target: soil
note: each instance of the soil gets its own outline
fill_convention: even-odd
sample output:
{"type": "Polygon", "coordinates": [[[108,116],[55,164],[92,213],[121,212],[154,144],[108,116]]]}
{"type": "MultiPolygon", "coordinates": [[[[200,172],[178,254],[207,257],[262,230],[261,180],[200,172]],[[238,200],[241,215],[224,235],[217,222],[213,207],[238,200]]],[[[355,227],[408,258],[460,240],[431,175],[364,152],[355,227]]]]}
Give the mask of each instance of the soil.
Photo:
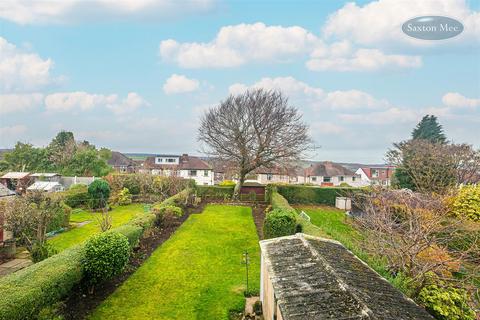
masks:
{"type": "Polygon", "coordinates": [[[123,273],[106,282],[101,284],[96,287],[93,293],[89,293],[85,284],[81,284],[72,290],[72,294],[67,299],[61,308],[61,312],[65,319],[83,319],[99,305],[121,285],[132,274],[143,264],[145,260],[149,258],[153,251],[168,239],[183,223],[192,213],[202,213],[205,203],[195,208],[189,208],[186,213],[180,218],[173,218],[166,221],[160,226],[154,228],[150,231],[141,239],[138,247],[134,249],[128,265],[123,273]]]}

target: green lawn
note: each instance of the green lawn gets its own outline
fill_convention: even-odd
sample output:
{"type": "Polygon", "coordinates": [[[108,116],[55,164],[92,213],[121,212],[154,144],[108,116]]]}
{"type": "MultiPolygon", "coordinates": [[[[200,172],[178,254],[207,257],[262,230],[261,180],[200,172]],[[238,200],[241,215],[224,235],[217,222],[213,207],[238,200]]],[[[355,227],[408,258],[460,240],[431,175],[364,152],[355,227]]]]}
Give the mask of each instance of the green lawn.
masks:
{"type": "Polygon", "coordinates": [[[202,214],[192,214],[169,240],[156,250],[148,260],[120,287],[95,310],[90,319],[179,319],[183,320],[196,319],[228,319],[228,310],[242,310],[244,305],[245,275],[245,267],[242,263],[242,255],[245,249],[249,251],[251,259],[249,283],[250,289],[258,290],[259,286],[260,261],[258,239],[250,208],[229,206],[208,205],[202,214]]]}
{"type": "Polygon", "coordinates": [[[344,210],[340,210],[335,208],[326,206],[306,207],[301,206],[296,208],[299,213],[302,210],[310,216],[312,224],[320,228],[319,236],[325,236],[339,241],[347,247],[351,249],[353,247],[358,245],[358,241],[362,238],[360,233],[352,227],[348,220],[351,219],[346,215],[344,210]]]}
{"type": "MultiPolygon", "coordinates": [[[[61,251],[84,241],[94,234],[100,232],[99,222],[98,224],[99,213],[94,213],[79,209],[75,209],[72,213],[70,218],[70,222],[73,226],[78,223],[90,221],[89,223],[79,227],[73,227],[73,229],[66,231],[55,236],[47,241],[51,244],[59,251],[61,251]]],[[[112,219],[112,228],[116,227],[126,223],[138,213],[143,213],[143,204],[132,204],[125,206],[119,206],[110,211],[112,219]]]]}

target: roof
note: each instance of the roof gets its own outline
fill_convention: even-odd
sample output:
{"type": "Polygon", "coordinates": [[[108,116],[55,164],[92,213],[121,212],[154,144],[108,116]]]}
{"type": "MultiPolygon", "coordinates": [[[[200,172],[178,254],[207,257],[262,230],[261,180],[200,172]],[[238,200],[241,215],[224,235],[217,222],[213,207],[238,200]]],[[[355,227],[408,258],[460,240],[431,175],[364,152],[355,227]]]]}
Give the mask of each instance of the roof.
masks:
{"type": "Polygon", "coordinates": [[[136,164],[133,160],[121,153],[116,151],[112,151],[111,156],[111,158],[106,162],[111,166],[115,166],[113,167],[120,166],[136,166],[136,164]]]}
{"type": "Polygon", "coordinates": [[[342,176],[353,176],[356,174],[339,164],[327,161],[313,164],[309,167],[305,169],[305,174],[308,176],[321,176],[325,177],[342,176]]]}
{"type": "Polygon", "coordinates": [[[59,174],[57,173],[34,173],[30,175],[33,177],[52,177],[59,176],[59,174]]]}
{"type": "Polygon", "coordinates": [[[369,167],[362,167],[360,168],[365,174],[369,179],[380,179],[378,178],[385,179],[390,178],[393,174],[394,169],[396,168],[393,166],[371,166],[369,167]],[[380,172],[379,176],[375,177],[372,177],[372,169],[376,170],[385,171],[384,175],[380,172]]]}
{"type": "Polygon", "coordinates": [[[37,181],[27,188],[27,190],[32,190],[49,191],[59,186],[63,188],[63,187],[60,183],[56,182],[42,181],[37,181]]]}
{"type": "Polygon", "coordinates": [[[151,169],[160,169],[183,170],[211,170],[211,166],[207,163],[199,158],[200,157],[190,156],[185,154],[181,156],[170,156],[173,157],[179,157],[179,164],[155,164],[155,158],[160,156],[151,157],[147,157],[144,163],[144,168],[151,169]]]}
{"type": "Polygon", "coordinates": [[[5,186],[2,184],[0,184],[0,197],[3,197],[12,196],[16,194],[15,192],[9,189],[5,186]]]}
{"type": "Polygon", "coordinates": [[[30,175],[30,173],[28,172],[9,172],[7,173],[0,178],[9,179],[22,179],[30,175]]]}
{"type": "Polygon", "coordinates": [[[389,319],[412,320],[433,319],[427,312],[405,296],[338,242],[326,239],[300,234],[260,241],[263,256],[265,260],[278,304],[284,320],[329,319],[389,319]]]}

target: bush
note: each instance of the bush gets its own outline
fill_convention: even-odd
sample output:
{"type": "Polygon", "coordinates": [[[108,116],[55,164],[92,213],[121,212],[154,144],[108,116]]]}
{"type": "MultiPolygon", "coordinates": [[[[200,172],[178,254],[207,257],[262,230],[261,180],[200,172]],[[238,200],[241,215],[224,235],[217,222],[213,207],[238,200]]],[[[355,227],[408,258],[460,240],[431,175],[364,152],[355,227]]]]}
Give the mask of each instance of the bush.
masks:
{"type": "Polygon", "coordinates": [[[179,217],[183,215],[183,211],[182,208],[172,205],[161,205],[159,206],[155,206],[154,208],[154,212],[162,217],[170,216],[171,217],[175,216],[179,217]]]}
{"type": "Polygon", "coordinates": [[[474,221],[480,221],[480,185],[466,185],[460,189],[458,194],[455,198],[452,205],[452,213],[456,216],[466,217],[474,221]]]}
{"type": "Polygon", "coordinates": [[[62,197],[65,204],[72,208],[76,208],[89,205],[90,197],[88,193],[88,186],[83,184],[77,184],[71,186],[69,190],[62,192],[58,192],[57,194],[62,197]]]}
{"type": "Polygon", "coordinates": [[[48,225],[46,231],[49,232],[58,230],[63,227],[65,227],[64,228],[69,226],[69,222],[72,209],[70,206],[66,205],[64,201],[60,201],[59,207],[55,215],[48,225]]]}
{"type": "Polygon", "coordinates": [[[83,264],[87,281],[92,284],[96,284],[109,279],[123,271],[129,259],[130,250],[128,238],[124,235],[117,232],[111,231],[95,235],[88,240],[85,245],[85,257],[83,264]]]}
{"type": "Polygon", "coordinates": [[[108,233],[119,233],[125,236],[128,240],[128,241],[130,248],[133,248],[137,246],[143,234],[144,230],[141,226],[135,225],[129,223],[116,228],[112,230],[108,231],[108,233]]]}
{"type": "Polygon", "coordinates": [[[365,189],[359,188],[350,188],[328,187],[312,187],[306,186],[284,185],[278,185],[277,190],[289,203],[296,204],[322,204],[331,206],[335,206],[336,197],[341,196],[346,196],[352,193],[363,191],[365,189]]]}
{"type": "Polygon", "coordinates": [[[40,310],[51,305],[67,296],[75,285],[81,282],[83,271],[81,262],[83,258],[83,246],[75,246],[38,263],[1,278],[0,279],[0,319],[19,320],[36,318],[39,314],[40,310]]]}
{"type": "Polygon", "coordinates": [[[432,314],[436,319],[451,320],[476,320],[475,313],[467,304],[468,299],[467,294],[465,290],[450,287],[444,288],[434,284],[424,287],[419,294],[419,300],[424,305],[428,312],[432,314]]]}
{"type": "Polygon", "coordinates": [[[197,186],[196,190],[199,197],[212,199],[217,200],[221,200],[230,199],[233,197],[234,189],[234,185],[227,185],[225,186],[197,186]]]}
{"type": "Polygon", "coordinates": [[[58,253],[58,251],[52,246],[47,242],[42,243],[44,244],[36,243],[33,245],[30,254],[31,252],[31,257],[33,262],[36,263],[44,260],[51,256],[52,256],[58,253]]]}
{"type": "Polygon", "coordinates": [[[296,216],[293,212],[280,209],[275,209],[266,216],[264,221],[264,225],[263,230],[265,238],[271,238],[284,236],[291,235],[295,233],[297,224],[296,220],[296,216]]]}
{"type": "Polygon", "coordinates": [[[113,201],[112,202],[121,206],[128,205],[132,203],[132,196],[130,193],[128,188],[123,188],[123,189],[116,193],[117,194],[113,197],[113,201]]]}
{"type": "Polygon", "coordinates": [[[148,228],[152,227],[156,219],[156,218],[155,214],[146,213],[142,213],[137,215],[134,218],[128,222],[128,225],[131,225],[140,227],[144,230],[148,229],[148,228]]]}
{"type": "Polygon", "coordinates": [[[90,204],[93,209],[102,208],[105,206],[108,199],[110,195],[110,186],[105,180],[101,179],[97,179],[91,183],[88,187],[88,193],[90,197],[90,204]]]}
{"type": "Polygon", "coordinates": [[[218,186],[227,187],[225,186],[229,187],[233,187],[232,186],[234,187],[237,184],[234,181],[230,180],[224,180],[218,184],[220,185],[218,186]]]}

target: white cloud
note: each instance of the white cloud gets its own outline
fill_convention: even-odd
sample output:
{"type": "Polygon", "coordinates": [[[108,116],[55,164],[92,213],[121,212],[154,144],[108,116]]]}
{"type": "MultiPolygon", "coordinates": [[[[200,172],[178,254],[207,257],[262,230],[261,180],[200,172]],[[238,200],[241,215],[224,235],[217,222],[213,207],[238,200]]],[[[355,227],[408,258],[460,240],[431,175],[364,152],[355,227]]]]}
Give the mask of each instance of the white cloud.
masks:
{"type": "Polygon", "coordinates": [[[0,114],[4,114],[16,112],[23,112],[31,110],[36,107],[43,105],[43,95],[39,93],[34,93],[30,94],[6,94],[0,95],[0,114]]]}
{"type": "Polygon", "coordinates": [[[163,84],[163,89],[166,94],[173,94],[191,92],[197,90],[199,87],[199,81],[195,79],[190,79],[183,75],[173,74],[166,80],[164,86],[163,84]]]}
{"type": "Polygon", "coordinates": [[[392,54],[386,54],[377,49],[358,49],[353,52],[343,47],[341,52],[337,52],[330,50],[326,51],[322,50],[321,55],[318,50],[312,53],[311,58],[306,64],[307,68],[313,71],[323,71],[327,70],[344,71],[376,71],[380,69],[397,68],[419,68],[422,64],[421,56],[392,54]]]}
{"type": "Polygon", "coordinates": [[[0,36],[0,87],[3,92],[23,92],[34,91],[53,82],[50,72],[53,67],[53,61],[50,59],[43,59],[35,53],[30,53],[20,49],[0,36]]]}
{"type": "Polygon", "coordinates": [[[338,116],[343,122],[348,123],[378,125],[388,125],[396,123],[400,123],[411,122],[415,121],[419,119],[420,113],[414,110],[405,108],[392,107],[388,109],[383,111],[367,113],[357,114],[339,114],[338,116]]]}
{"type": "Polygon", "coordinates": [[[12,126],[0,127],[0,137],[2,137],[6,139],[4,140],[13,141],[17,141],[15,140],[20,138],[17,136],[23,134],[27,131],[27,127],[24,125],[14,125],[12,126]]]}
{"type": "Polygon", "coordinates": [[[119,1],[111,0],[92,0],[88,1],[80,0],[51,0],[47,1],[25,0],[2,0],[0,3],[0,17],[21,24],[37,24],[70,23],[89,21],[121,20],[130,19],[143,21],[148,20],[170,19],[175,16],[188,14],[194,12],[203,12],[211,10],[215,3],[214,0],[177,1],[165,0],[123,0],[119,1]]]}
{"type": "Polygon", "coordinates": [[[45,100],[45,104],[47,111],[56,112],[63,112],[70,111],[76,113],[91,110],[97,107],[105,107],[118,115],[120,115],[132,112],[143,106],[149,105],[149,103],[136,93],[132,92],[128,94],[126,98],[122,100],[115,94],[110,95],[96,94],[92,94],[85,92],[64,92],[62,93],[56,93],[46,96],[45,100]]]}
{"type": "Polygon", "coordinates": [[[255,83],[249,86],[244,84],[238,83],[229,86],[229,94],[239,94],[251,88],[263,88],[269,90],[279,90],[293,101],[300,104],[306,104],[316,109],[327,108],[334,110],[369,109],[375,109],[386,108],[390,106],[387,100],[377,99],[369,94],[359,90],[336,91],[326,92],[322,89],[317,87],[313,87],[292,77],[284,77],[270,78],[266,77],[255,83]]]}
{"type": "Polygon", "coordinates": [[[445,105],[449,107],[462,108],[475,108],[480,106],[480,99],[467,98],[459,93],[458,93],[451,92],[446,94],[442,97],[442,101],[445,105]]]}
{"type": "Polygon", "coordinates": [[[180,66],[186,68],[229,67],[234,67],[242,65],[248,62],[269,61],[284,61],[299,55],[306,54],[312,50],[319,41],[317,37],[302,27],[294,26],[290,27],[274,26],[266,26],[263,22],[253,24],[242,24],[222,27],[212,41],[207,43],[187,42],[183,44],[171,39],[160,42],[159,52],[163,60],[175,62],[180,66]]]}
{"type": "Polygon", "coordinates": [[[480,40],[480,13],[470,10],[466,2],[462,0],[401,0],[379,0],[370,2],[362,6],[353,2],[349,2],[330,16],[323,28],[323,33],[326,38],[348,39],[357,44],[382,46],[403,44],[424,46],[445,45],[450,47],[452,43],[459,42],[476,41],[480,40]],[[403,23],[412,18],[424,15],[443,15],[455,18],[464,24],[464,32],[455,38],[446,42],[428,42],[411,38],[402,33],[401,27],[403,23]]]}

